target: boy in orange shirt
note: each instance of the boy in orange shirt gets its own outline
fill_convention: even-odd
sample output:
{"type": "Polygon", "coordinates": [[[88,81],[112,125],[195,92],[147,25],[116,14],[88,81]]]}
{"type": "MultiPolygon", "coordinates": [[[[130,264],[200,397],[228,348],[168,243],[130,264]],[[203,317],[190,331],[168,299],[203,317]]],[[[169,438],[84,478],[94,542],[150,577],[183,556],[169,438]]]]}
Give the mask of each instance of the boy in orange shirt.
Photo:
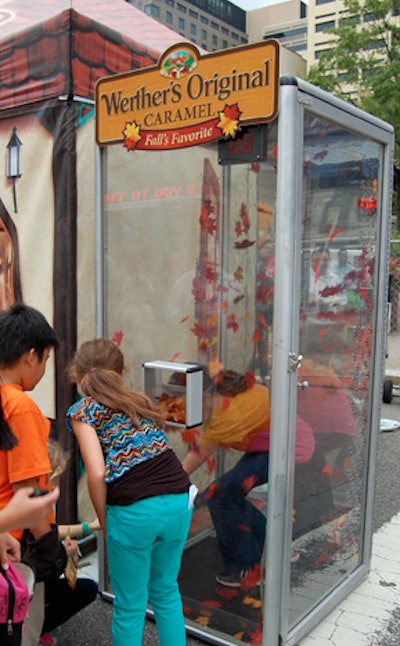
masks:
{"type": "MultiPolygon", "coordinates": [[[[47,448],[47,441],[50,431],[50,422],[42,413],[34,401],[25,391],[32,391],[45,373],[46,365],[51,349],[58,346],[57,336],[42,314],[33,308],[22,304],[16,304],[7,310],[0,312],[0,510],[6,507],[16,491],[22,487],[41,487],[50,490],[50,478],[51,468],[47,448]]],[[[29,609],[29,621],[21,646],[37,646],[42,627],[44,608],[44,583],[35,585],[35,590],[29,609]]],[[[51,523],[55,522],[52,512],[47,519],[39,520],[30,530],[36,540],[51,530],[51,523]]],[[[19,541],[22,537],[23,529],[11,532],[19,541]]]]}

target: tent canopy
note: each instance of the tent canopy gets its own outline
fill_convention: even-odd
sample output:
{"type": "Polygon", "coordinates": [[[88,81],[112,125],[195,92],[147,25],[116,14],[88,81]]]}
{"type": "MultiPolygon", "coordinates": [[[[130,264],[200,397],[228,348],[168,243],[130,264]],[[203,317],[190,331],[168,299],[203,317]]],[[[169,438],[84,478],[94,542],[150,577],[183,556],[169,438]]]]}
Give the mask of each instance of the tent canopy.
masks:
{"type": "Polygon", "coordinates": [[[102,77],[154,64],[165,49],[181,38],[176,33],[145,14],[123,0],[35,0],[2,0],[0,11],[0,110],[13,108],[59,96],[76,96],[93,99],[95,82],[102,77]]]}

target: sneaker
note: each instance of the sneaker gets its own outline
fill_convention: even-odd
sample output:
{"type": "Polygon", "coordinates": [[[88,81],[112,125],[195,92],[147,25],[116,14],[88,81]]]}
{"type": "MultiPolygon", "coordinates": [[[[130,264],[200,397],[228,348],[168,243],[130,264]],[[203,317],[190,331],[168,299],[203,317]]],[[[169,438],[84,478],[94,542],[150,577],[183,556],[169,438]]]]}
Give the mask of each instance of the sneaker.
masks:
{"type": "Polygon", "coordinates": [[[216,581],[221,585],[228,587],[236,588],[240,588],[243,581],[248,575],[248,570],[224,570],[216,575],[216,581]]]}
{"type": "Polygon", "coordinates": [[[38,645],[51,646],[55,646],[57,640],[54,638],[48,633],[43,633],[39,639],[38,645]]]}

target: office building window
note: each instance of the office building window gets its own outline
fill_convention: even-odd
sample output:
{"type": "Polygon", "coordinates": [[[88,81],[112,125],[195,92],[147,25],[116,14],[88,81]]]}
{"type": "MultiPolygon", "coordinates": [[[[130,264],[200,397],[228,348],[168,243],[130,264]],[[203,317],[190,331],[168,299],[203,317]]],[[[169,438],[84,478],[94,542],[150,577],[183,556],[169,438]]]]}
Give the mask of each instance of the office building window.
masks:
{"type": "Polygon", "coordinates": [[[187,13],[187,9],[186,6],[183,5],[179,3],[177,3],[177,7],[178,11],[182,11],[181,12],[186,14],[187,13]]]}
{"type": "Polygon", "coordinates": [[[151,4],[147,5],[146,5],[144,9],[144,13],[151,16],[156,17],[158,18],[160,15],[160,10],[158,6],[151,4]]]}
{"type": "Polygon", "coordinates": [[[200,17],[200,22],[206,25],[210,24],[209,23],[209,19],[206,17],[202,15],[200,17]]]}
{"type": "Polygon", "coordinates": [[[215,47],[218,43],[218,39],[216,35],[213,35],[212,38],[212,42],[214,46],[215,44],[215,47]]]}
{"type": "Polygon", "coordinates": [[[185,20],[183,18],[179,17],[178,20],[178,27],[180,30],[184,30],[185,28],[185,20]]]}
{"type": "Polygon", "coordinates": [[[316,24],[315,29],[316,32],[322,32],[326,30],[326,29],[330,29],[334,27],[335,27],[335,21],[331,20],[333,21],[327,21],[316,24]]]}
{"type": "Polygon", "coordinates": [[[171,12],[170,11],[166,11],[166,23],[169,24],[173,24],[173,16],[171,12]]]}
{"type": "Polygon", "coordinates": [[[222,43],[222,47],[224,48],[228,48],[228,44],[227,40],[223,39],[222,43]]]}
{"type": "Polygon", "coordinates": [[[197,28],[195,24],[191,23],[190,27],[190,31],[191,35],[195,36],[197,32],[197,28]]]}
{"type": "Polygon", "coordinates": [[[205,29],[202,29],[201,32],[201,37],[205,42],[207,39],[207,33],[205,29]]]}
{"type": "Polygon", "coordinates": [[[175,3],[174,0],[164,0],[165,4],[167,4],[169,6],[174,7],[175,3]]]}
{"type": "Polygon", "coordinates": [[[198,19],[198,13],[190,9],[189,10],[189,16],[193,18],[198,19]]]}

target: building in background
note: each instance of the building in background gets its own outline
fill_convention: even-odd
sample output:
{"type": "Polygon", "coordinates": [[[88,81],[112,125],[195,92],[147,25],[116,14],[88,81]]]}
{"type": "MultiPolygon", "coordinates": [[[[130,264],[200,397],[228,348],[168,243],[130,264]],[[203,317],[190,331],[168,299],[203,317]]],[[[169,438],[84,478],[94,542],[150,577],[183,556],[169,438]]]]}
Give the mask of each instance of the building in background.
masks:
{"type": "Polygon", "coordinates": [[[246,11],[238,7],[228,0],[179,0],[126,0],[131,4],[159,22],[165,25],[200,47],[210,52],[246,44],[248,40],[246,29],[246,11]]]}
{"type": "Polygon", "coordinates": [[[284,2],[278,2],[269,6],[262,8],[251,10],[247,12],[247,30],[249,42],[253,42],[273,38],[278,40],[283,46],[292,51],[297,53],[305,59],[307,59],[307,5],[301,0],[288,0],[284,2]]]}

